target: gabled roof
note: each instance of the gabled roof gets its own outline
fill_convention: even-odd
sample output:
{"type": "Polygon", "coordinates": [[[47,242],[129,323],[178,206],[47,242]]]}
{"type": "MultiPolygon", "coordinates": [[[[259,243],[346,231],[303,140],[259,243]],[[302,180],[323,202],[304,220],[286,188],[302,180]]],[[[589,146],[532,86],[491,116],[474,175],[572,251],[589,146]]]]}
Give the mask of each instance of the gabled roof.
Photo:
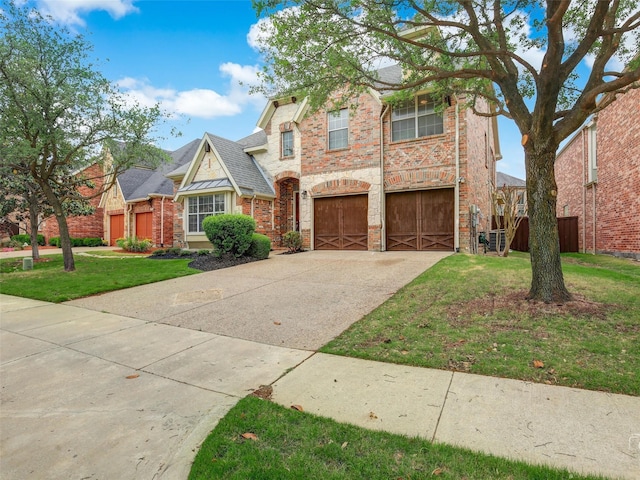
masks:
{"type": "Polygon", "coordinates": [[[173,182],[166,175],[170,172],[185,165],[192,159],[200,140],[194,140],[172,152],[168,152],[171,158],[170,162],[162,164],[155,169],[140,167],[134,167],[127,170],[118,176],[118,182],[123,196],[126,202],[136,201],[146,199],[153,195],[173,195],[173,182]]]}
{"type": "Polygon", "coordinates": [[[275,197],[275,191],[267,177],[253,157],[245,152],[245,148],[266,143],[266,135],[262,130],[236,142],[206,132],[202,139],[198,141],[189,161],[166,175],[176,180],[182,179],[175,199],[187,193],[211,191],[217,189],[232,188],[238,195],[245,196],[260,195],[270,197],[275,197]],[[225,173],[225,177],[199,181],[194,181],[196,173],[209,147],[218,160],[222,169],[225,173]]]}
{"type": "Polygon", "coordinates": [[[233,141],[208,133],[205,136],[212,142],[212,147],[217,153],[220,160],[228,170],[231,177],[230,180],[235,183],[244,195],[251,194],[259,194],[275,196],[275,192],[273,188],[263,172],[253,157],[245,152],[244,147],[241,143],[233,141]]]}
{"type": "Polygon", "coordinates": [[[526,187],[526,181],[501,172],[496,172],[496,178],[497,186],[498,188],[504,185],[514,187],[522,187],[522,188],[526,187]]]}

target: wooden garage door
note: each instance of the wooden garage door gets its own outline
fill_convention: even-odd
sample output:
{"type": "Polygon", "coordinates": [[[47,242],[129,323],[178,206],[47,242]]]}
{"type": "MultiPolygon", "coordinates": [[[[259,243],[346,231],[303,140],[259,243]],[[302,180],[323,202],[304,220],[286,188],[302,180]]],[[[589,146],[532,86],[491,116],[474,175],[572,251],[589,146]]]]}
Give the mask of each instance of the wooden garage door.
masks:
{"type": "Polygon", "coordinates": [[[110,238],[109,245],[114,246],[116,245],[116,239],[124,237],[124,215],[123,214],[119,215],[109,215],[110,223],[110,228],[109,230],[110,234],[110,238]]]}
{"type": "Polygon", "coordinates": [[[356,195],[351,196],[320,198],[314,200],[314,248],[320,250],[367,250],[368,246],[368,195],[356,195]]]}
{"type": "Polygon", "coordinates": [[[152,239],[152,212],[148,212],[144,213],[140,213],[136,214],[136,237],[141,240],[144,239],[152,239]]]}
{"type": "Polygon", "coordinates": [[[454,249],[454,189],[437,189],[413,192],[389,193],[386,197],[386,250],[438,250],[449,251],[454,249]]]}

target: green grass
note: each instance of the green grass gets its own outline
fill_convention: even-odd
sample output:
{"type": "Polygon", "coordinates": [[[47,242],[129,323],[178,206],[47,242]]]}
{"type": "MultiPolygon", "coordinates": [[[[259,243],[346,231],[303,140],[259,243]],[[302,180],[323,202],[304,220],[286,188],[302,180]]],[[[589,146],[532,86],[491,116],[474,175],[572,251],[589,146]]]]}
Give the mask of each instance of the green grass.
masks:
{"type": "Polygon", "coordinates": [[[125,258],[102,256],[98,257],[78,255],[74,256],[76,268],[74,272],[64,272],[62,255],[45,255],[42,262],[35,262],[33,270],[22,271],[22,258],[0,259],[0,293],[24,297],[57,303],[96,294],[198,273],[202,271],[186,267],[192,259],[154,260],[135,255],[125,258]]]}
{"type": "Polygon", "coordinates": [[[249,396],[243,399],[223,418],[203,444],[196,457],[188,480],[223,479],[227,480],[320,479],[324,480],[357,479],[381,480],[400,479],[406,480],[430,478],[479,480],[498,479],[574,479],[603,478],[583,476],[541,466],[534,466],[415,438],[368,430],[285,408],[270,402],[249,396]],[[254,433],[256,440],[243,438],[245,433],[254,433]]]}
{"type": "Polygon", "coordinates": [[[562,307],[524,301],[531,277],[528,255],[515,254],[507,258],[462,254],[448,257],[410,283],[377,309],[352,326],[340,336],[321,349],[323,352],[394,363],[466,372],[640,396],[640,266],[637,262],[605,256],[572,254],[562,256],[566,284],[577,300],[562,307]],[[543,368],[535,368],[534,360],[542,362],[543,368]]]}

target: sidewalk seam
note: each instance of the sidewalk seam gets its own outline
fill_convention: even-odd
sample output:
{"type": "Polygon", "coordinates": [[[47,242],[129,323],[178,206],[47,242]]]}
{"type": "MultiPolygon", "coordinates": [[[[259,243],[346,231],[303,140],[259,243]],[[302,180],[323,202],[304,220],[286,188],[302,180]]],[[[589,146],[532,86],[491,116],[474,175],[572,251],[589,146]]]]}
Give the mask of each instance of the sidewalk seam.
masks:
{"type": "Polygon", "coordinates": [[[432,444],[435,440],[439,426],[440,421],[448,399],[448,397],[455,373],[456,372],[452,372],[450,380],[446,392],[442,407],[437,420],[433,433],[431,440],[432,444]]]}

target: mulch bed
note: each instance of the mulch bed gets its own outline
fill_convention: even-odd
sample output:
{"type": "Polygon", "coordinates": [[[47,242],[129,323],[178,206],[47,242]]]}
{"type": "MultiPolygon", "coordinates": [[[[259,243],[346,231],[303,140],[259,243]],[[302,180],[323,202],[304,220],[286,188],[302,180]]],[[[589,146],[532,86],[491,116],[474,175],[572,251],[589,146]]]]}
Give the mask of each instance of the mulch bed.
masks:
{"type": "Polygon", "coordinates": [[[158,260],[191,258],[193,259],[188,265],[189,267],[203,271],[211,271],[236,266],[260,260],[253,257],[244,256],[236,258],[232,255],[225,254],[219,257],[211,254],[201,255],[196,252],[193,252],[187,255],[185,254],[174,254],[168,252],[162,255],[152,255],[146,258],[158,260]]]}

